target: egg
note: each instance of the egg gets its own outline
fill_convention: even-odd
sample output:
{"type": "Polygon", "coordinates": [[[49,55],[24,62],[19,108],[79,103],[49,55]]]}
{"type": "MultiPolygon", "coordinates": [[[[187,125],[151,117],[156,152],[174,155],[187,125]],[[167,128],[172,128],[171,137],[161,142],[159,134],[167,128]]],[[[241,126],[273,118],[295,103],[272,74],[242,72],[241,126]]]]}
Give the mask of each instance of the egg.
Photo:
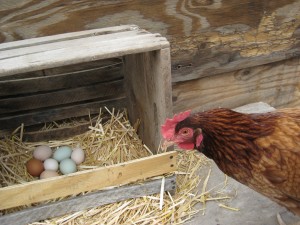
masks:
{"type": "Polygon", "coordinates": [[[71,158],[77,165],[83,162],[85,158],[85,156],[84,151],[79,147],[77,147],[73,149],[71,156],[71,158]]]}
{"type": "Polygon", "coordinates": [[[40,175],[40,179],[46,179],[47,178],[59,176],[59,175],[56,171],[47,170],[43,171],[40,175]]]}
{"type": "Polygon", "coordinates": [[[31,175],[35,177],[41,176],[40,175],[44,170],[43,162],[35,158],[31,158],[31,159],[27,161],[26,166],[27,172],[31,175]]]}
{"type": "Polygon", "coordinates": [[[44,169],[47,170],[53,171],[57,171],[59,166],[58,167],[58,163],[55,159],[51,158],[49,158],[45,160],[44,163],[44,169]]]}
{"type": "Polygon", "coordinates": [[[72,149],[68,146],[63,146],[59,147],[55,152],[54,151],[53,158],[59,162],[60,162],[65,159],[70,158],[72,151],[72,149]]]}
{"type": "Polygon", "coordinates": [[[51,157],[52,153],[52,151],[50,147],[45,145],[40,145],[42,146],[37,146],[34,151],[33,153],[33,157],[39,160],[43,161],[51,157]]]}
{"type": "Polygon", "coordinates": [[[73,173],[77,171],[76,163],[71,159],[67,158],[67,159],[62,160],[60,163],[59,167],[62,174],[68,174],[73,173]]]}

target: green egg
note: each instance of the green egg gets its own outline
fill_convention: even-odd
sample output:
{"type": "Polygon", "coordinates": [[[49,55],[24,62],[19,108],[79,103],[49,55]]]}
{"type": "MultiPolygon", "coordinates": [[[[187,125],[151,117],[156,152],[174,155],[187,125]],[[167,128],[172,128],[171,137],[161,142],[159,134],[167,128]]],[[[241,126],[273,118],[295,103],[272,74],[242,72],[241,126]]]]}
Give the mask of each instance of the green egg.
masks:
{"type": "Polygon", "coordinates": [[[59,166],[61,173],[65,175],[66,174],[68,174],[73,173],[77,171],[76,163],[72,160],[68,158],[66,159],[65,159],[60,162],[60,166],[59,166]]]}
{"type": "Polygon", "coordinates": [[[72,154],[72,150],[71,147],[67,146],[63,146],[59,147],[55,152],[54,151],[53,158],[59,162],[60,162],[65,159],[70,158],[71,154],[72,154]]]}

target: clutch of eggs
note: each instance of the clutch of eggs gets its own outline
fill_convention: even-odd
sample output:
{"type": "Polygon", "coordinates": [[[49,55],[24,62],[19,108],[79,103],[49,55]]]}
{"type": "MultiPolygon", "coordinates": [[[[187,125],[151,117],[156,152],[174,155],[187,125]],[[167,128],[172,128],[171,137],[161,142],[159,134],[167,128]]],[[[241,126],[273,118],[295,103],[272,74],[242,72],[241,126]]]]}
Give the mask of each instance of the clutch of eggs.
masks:
{"type": "Polygon", "coordinates": [[[43,145],[37,146],[33,153],[33,158],[32,158],[26,162],[26,168],[28,173],[33,176],[38,177],[41,179],[58,176],[57,170],[59,169],[62,174],[67,174],[72,173],[77,171],[77,165],[81,163],[85,160],[85,155],[83,150],[79,147],[77,147],[72,150],[72,148],[68,146],[62,146],[56,149],[52,155],[52,149],[48,146],[43,145]]]}

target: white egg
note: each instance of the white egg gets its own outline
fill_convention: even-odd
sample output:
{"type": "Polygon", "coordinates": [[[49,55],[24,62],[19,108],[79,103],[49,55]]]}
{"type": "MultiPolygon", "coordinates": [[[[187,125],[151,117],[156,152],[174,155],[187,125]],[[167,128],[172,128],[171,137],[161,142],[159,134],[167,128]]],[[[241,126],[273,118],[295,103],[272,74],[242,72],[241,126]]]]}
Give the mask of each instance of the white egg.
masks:
{"type": "Polygon", "coordinates": [[[56,171],[58,170],[58,163],[55,159],[51,158],[47,159],[44,161],[44,166],[45,170],[56,171]]]}
{"type": "Polygon", "coordinates": [[[39,160],[43,161],[51,157],[52,153],[52,151],[50,147],[45,145],[40,145],[42,146],[37,146],[33,153],[33,157],[39,160]]]}
{"type": "Polygon", "coordinates": [[[73,149],[71,156],[71,158],[77,165],[81,163],[85,160],[85,154],[83,150],[79,147],[77,147],[73,149]]]}

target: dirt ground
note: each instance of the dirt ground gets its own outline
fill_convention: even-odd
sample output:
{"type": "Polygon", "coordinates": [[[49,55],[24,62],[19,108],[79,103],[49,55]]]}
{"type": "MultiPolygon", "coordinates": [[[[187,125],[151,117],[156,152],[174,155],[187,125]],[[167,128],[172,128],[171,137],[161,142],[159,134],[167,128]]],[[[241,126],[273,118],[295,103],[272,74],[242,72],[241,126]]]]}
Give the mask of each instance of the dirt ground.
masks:
{"type": "MultiPolygon", "coordinates": [[[[230,207],[239,208],[239,211],[234,211],[222,208],[218,206],[218,202],[207,202],[207,208],[204,216],[201,211],[195,215],[193,219],[185,223],[185,225],[278,225],[277,217],[276,216],[279,212],[283,221],[288,225],[295,225],[296,221],[300,223],[300,217],[295,216],[282,207],[247,187],[230,178],[229,179],[229,189],[233,189],[237,190],[237,195],[230,203],[230,207]]],[[[215,186],[224,180],[224,175],[213,162],[212,165],[212,171],[207,188],[215,186]]],[[[208,171],[209,166],[204,169],[208,171]]],[[[201,183],[198,188],[202,188],[201,183]]]]}

